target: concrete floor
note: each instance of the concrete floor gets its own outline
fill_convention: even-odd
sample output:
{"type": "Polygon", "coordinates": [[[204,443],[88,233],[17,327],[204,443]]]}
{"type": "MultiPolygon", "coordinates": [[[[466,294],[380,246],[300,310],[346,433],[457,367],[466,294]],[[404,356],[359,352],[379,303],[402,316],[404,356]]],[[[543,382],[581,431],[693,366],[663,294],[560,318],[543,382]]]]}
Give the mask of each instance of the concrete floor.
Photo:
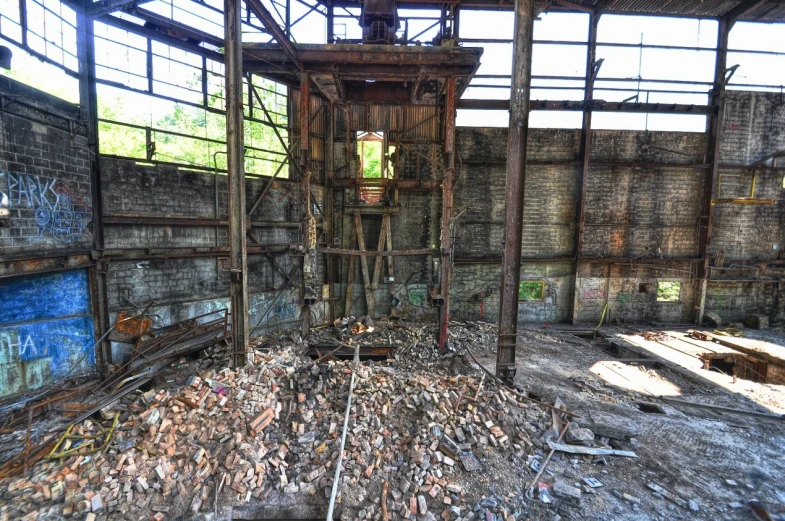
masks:
{"type": "MultiPolygon", "coordinates": [[[[773,515],[785,511],[785,459],[781,455],[785,442],[785,422],[717,412],[681,405],[674,407],[656,399],[659,395],[741,409],[782,414],[785,410],[785,386],[754,383],[705,370],[671,350],[651,350],[650,357],[661,363],[640,365],[621,362],[601,349],[604,343],[580,339],[563,330],[543,329],[539,324],[522,328],[517,351],[518,372],[515,383],[551,403],[559,396],[569,409],[578,413],[599,410],[621,415],[635,422],[639,432],[631,448],[639,454],[639,459],[614,458],[609,460],[609,467],[601,470],[582,463],[574,472],[578,481],[587,473],[598,475],[605,484],[601,494],[587,501],[580,518],[610,520],[699,519],[743,520],[756,519],[745,502],[759,499],[773,515]],[[646,486],[651,481],[700,504],[696,513],[658,497],[646,486]],[[640,402],[652,402],[660,406],[665,414],[647,413],[639,409],[640,402]]],[[[484,365],[492,370],[495,362],[494,339],[490,338],[487,345],[475,351],[484,365]]],[[[758,336],[776,344],[785,345],[785,332],[769,331],[758,336]]],[[[635,329],[608,328],[604,333],[613,338],[630,338],[635,329]]],[[[558,462],[553,469],[557,476],[560,469],[558,462]]]]}

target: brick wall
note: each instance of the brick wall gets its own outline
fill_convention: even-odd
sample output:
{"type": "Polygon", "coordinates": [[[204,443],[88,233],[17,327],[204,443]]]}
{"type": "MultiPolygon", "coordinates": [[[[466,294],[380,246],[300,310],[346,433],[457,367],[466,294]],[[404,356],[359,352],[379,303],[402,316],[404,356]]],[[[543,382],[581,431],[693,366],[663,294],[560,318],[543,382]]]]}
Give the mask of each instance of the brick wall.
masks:
{"type": "Polygon", "coordinates": [[[4,77],[0,77],[0,92],[13,96],[16,101],[0,114],[0,258],[22,257],[53,252],[63,253],[90,250],[93,241],[90,168],[86,137],[79,132],[69,131],[79,118],[79,108],[4,77]]]}
{"type": "MultiPolygon", "coordinates": [[[[112,314],[154,302],[151,312],[159,316],[159,322],[165,324],[227,307],[230,286],[228,273],[221,267],[220,258],[227,255],[210,253],[212,249],[228,247],[228,229],[225,225],[169,225],[165,221],[143,225],[121,220],[139,218],[174,218],[227,220],[226,177],[164,166],[105,158],[102,163],[105,215],[121,221],[106,224],[106,246],[112,253],[167,248],[189,248],[190,258],[145,259],[145,254],[134,260],[110,262],[108,276],[108,303],[112,314]]],[[[300,321],[299,272],[273,305],[273,300],[286,281],[282,272],[287,273],[301,261],[284,252],[269,255],[248,254],[248,274],[250,318],[251,328],[261,320],[256,336],[268,329],[295,327],[300,321]]],[[[276,179],[251,218],[253,233],[262,244],[288,245],[299,242],[300,199],[298,182],[276,179]]],[[[267,179],[247,179],[247,209],[249,210],[267,183],[267,179]]],[[[314,308],[314,324],[322,321],[325,309],[321,305],[314,308]]],[[[323,188],[315,185],[312,190],[318,202],[323,200],[323,188]]],[[[318,223],[322,220],[314,209],[318,223]]],[[[121,355],[116,345],[115,355],[121,355]]]]}

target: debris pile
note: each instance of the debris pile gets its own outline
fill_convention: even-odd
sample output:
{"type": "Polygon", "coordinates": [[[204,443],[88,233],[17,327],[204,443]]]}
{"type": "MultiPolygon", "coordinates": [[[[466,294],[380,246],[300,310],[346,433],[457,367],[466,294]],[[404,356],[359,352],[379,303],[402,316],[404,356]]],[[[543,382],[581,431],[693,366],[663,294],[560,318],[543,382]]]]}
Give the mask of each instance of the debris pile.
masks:
{"type": "Polygon", "coordinates": [[[343,519],[510,520],[538,509],[581,507],[581,489],[570,483],[529,483],[533,475],[540,476],[559,438],[593,456],[594,432],[567,420],[566,414],[537,404],[480,371],[461,355],[437,356],[429,328],[402,328],[349,320],[336,331],[314,331],[317,343],[331,335],[339,348],[373,328],[377,336],[365,338],[370,346],[383,341],[395,348],[396,360],[356,363],[325,353],[315,361],[305,355],[309,348],[296,336],[282,337],[255,350],[253,362],[240,369],[208,370],[190,377],[184,387],[138,390],[100,412],[106,423],[91,418],[80,423],[59,439],[46,460],[20,476],[0,481],[1,519],[43,520],[46,515],[80,515],[79,519],[176,519],[180,516],[218,512],[218,506],[262,503],[272,495],[298,495],[311,504],[326,505],[330,498],[352,372],[355,380],[339,489],[338,511],[343,519]]]}

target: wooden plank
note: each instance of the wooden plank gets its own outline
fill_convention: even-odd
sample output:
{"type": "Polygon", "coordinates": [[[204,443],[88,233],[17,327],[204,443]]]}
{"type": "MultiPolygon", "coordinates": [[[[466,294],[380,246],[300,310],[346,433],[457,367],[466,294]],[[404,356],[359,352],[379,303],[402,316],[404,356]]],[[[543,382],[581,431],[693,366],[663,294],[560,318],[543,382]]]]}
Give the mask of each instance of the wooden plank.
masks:
{"type": "MultiPolygon", "coordinates": [[[[350,256],[349,260],[346,296],[345,311],[344,316],[351,316],[351,311],[353,292],[354,277],[356,262],[356,256],[350,256]]],[[[356,249],[356,235],[353,229],[353,220],[350,220],[349,227],[350,225],[351,248],[356,249]]]]}
{"type": "MultiPolygon", "coordinates": [[[[371,283],[367,256],[360,256],[360,261],[363,278],[364,290],[366,298],[366,303],[368,310],[368,314],[371,318],[375,318],[374,313],[374,307],[375,303],[371,283]]],[[[365,244],[364,235],[362,227],[362,222],[360,213],[354,213],[354,220],[358,244],[358,250],[363,251],[366,249],[365,244]]]]}
{"type": "MultiPolygon", "coordinates": [[[[380,274],[383,268],[383,257],[380,255],[376,257],[371,288],[375,291],[378,287],[380,274]]],[[[377,250],[380,253],[384,251],[386,236],[386,226],[389,221],[389,215],[383,215],[379,236],[377,250]]]]}
{"type": "MultiPolygon", "coordinates": [[[[392,252],[391,220],[388,215],[386,228],[383,231],[386,235],[387,252],[392,252]]],[[[394,256],[387,257],[388,269],[388,275],[390,280],[394,282],[394,256]]],[[[391,294],[395,292],[395,283],[391,282],[389,286],[391,294]]]]}
{"type": "Polygon", "coordinates": [[[638,458],[637,454],[631,451],[590,447],[577,445],[571,445],[549,441],[548,444],[552,450],[574,454],[589,455],[600,456],[605,455],[638,458]]]}

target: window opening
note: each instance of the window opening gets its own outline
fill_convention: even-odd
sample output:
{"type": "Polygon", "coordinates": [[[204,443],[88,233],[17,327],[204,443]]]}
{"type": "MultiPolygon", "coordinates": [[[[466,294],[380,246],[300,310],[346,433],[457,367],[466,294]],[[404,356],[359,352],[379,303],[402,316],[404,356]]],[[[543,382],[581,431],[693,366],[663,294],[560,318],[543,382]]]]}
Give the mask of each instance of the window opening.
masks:
{"type": "Polygon", "coordinates": [[[519,300],[533,301],[534,300],[544,300],[545,292],[544,288],[545,282],[541,280],[535,281],[521,281],[519,284],[519,300]]]}
{"type": "Polygon", "coordinates": [[[365,202],[371,204],[379,203],[384,194],[383,179],[388,178],[388,158],[385,154],[386,140],[383,132],[357,132],[357,145],[359,176],[364,180],[360,186],[360,198],[365,202]]]}
{"type": "Polygon", "coordinates": [[[659,282],[657,290],[657,302],[678,302],[680,298],[681,284],[680,282],[659,282]]]}

